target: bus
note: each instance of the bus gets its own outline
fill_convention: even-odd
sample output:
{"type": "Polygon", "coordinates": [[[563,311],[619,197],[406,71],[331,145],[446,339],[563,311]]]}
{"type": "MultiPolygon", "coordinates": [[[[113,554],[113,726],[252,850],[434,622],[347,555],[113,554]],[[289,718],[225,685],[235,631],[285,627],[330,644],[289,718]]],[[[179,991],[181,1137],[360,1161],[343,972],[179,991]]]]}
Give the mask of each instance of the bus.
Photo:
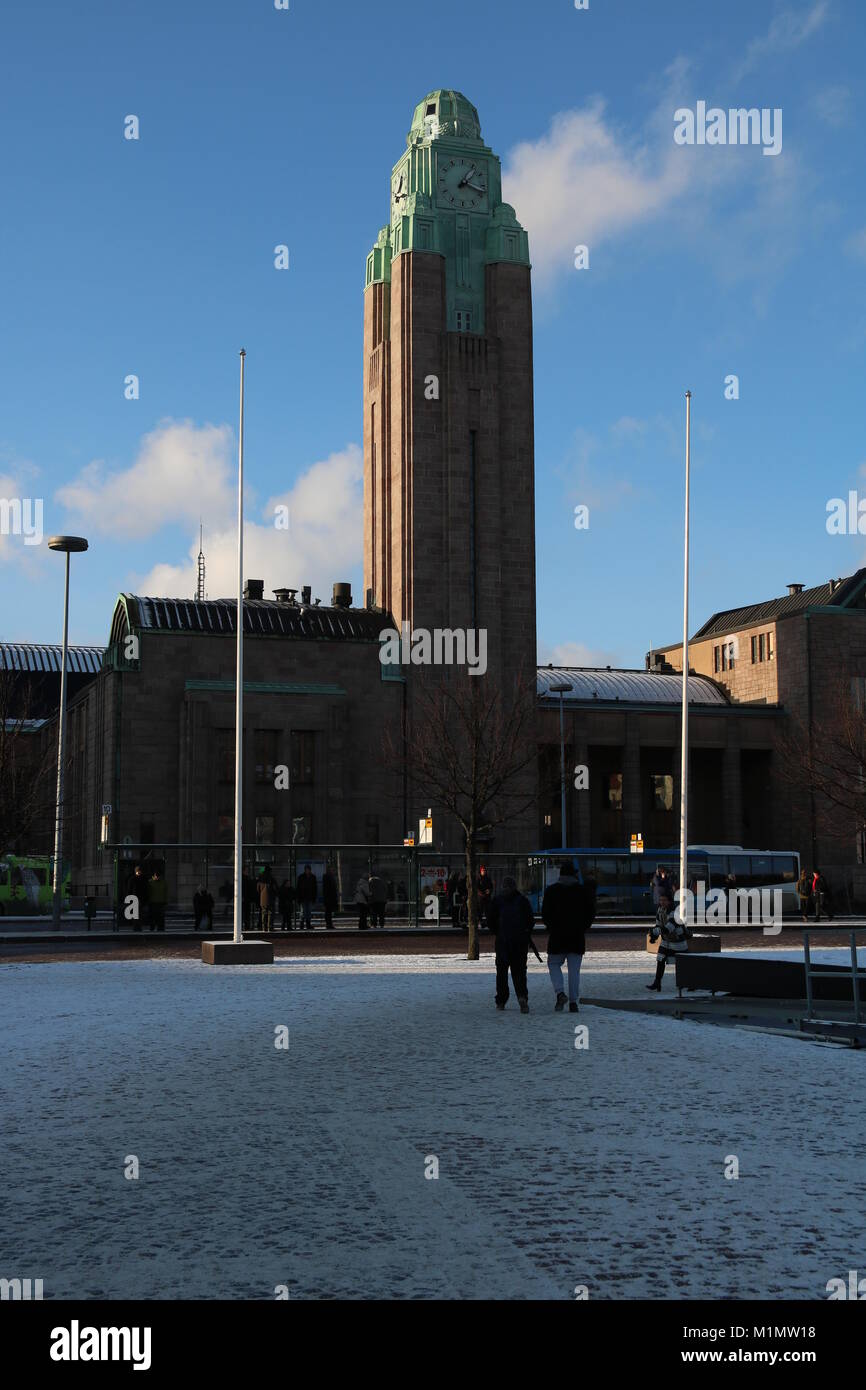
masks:
{"type": "MultiPolygon", "coordinates": [[[[626,848],[596,848],[543,851],[529,861],[541,869],[536,890],[530,897],[535,911],[539,912],[544,888],[558,877],[558,862],[564,858],[571,859],[581,878],[593,878],[597,886],[597,916],[654,916],[651,881],[658,865],[664,865],[677,885],[679,880],[679,847],[632,853],[626,848]]],[[[794,851],[757,850],[735,845],[689,845],[687,858],[689,880],[705,887],[698,893],[697,906],[701,907],[704,895],[712,889],[765,889],[782,891],[782,912],[799,912],[796,885],[800,870],[799,854],[794,851]]]]}
{"type": "MultiPolygon", "coordinates": [[[[0,857],[0,916],[39,915],[50,914],[53,903],[53,856],[22,856],[7,854],[0,857]]],[[[62,884],[62,908],[67,911],[69,905],[70,881],[70,866],[65,863],[62,884]]]]}

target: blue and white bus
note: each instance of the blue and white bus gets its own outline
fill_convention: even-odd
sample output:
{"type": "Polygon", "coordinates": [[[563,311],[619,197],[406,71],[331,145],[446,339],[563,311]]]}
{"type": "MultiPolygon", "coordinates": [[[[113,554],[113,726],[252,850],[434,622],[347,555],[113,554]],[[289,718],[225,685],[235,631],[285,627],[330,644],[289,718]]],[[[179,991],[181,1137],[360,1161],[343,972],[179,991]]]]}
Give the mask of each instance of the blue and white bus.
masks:
{"type": "MultiPolygon", "coordinates": [[[[537,912],[545,886],[558,878],[558,863],[565,858],[571,859],[581,879],[593,877],[597,886],[597,916],[654,916],[651,881],[658,865],[664,865],[677,885],[679,880],[679,847],[633,853],[627,848],[584,848],[542,851],[530,861],[541,869],[536,892],[529,895],[537,912]]],[[[779,889],[782,893],[782,911],[790,913],[800,910],[795,888],[800,871],[799,855],[794,851],[758,850],[735,845],[690,845],[688,849],[688,870],[690,883],[704,885],[703,894],[712,889],[779,889]]]]}

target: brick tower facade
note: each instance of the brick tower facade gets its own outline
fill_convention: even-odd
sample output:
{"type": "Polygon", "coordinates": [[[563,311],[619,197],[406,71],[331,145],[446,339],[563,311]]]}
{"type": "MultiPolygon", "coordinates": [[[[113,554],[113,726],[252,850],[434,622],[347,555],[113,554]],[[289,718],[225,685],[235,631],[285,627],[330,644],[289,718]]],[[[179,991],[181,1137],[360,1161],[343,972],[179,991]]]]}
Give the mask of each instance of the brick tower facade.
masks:
{"type": "Polygon", "coordinates": [[[527,237],[510,206],[501,202],[500,161],[482,141],[476,109],[459,93],[436,90],[416,108],[405,151],[391,173],[391,219],[368,257],[365,294],[363,399],[365,586],[374,604],[415,629],[485,629],[490,674],[500,680],[520,668],[532,676],[536,660],[534,526],[534,460],[531,292],[527,237]]]}

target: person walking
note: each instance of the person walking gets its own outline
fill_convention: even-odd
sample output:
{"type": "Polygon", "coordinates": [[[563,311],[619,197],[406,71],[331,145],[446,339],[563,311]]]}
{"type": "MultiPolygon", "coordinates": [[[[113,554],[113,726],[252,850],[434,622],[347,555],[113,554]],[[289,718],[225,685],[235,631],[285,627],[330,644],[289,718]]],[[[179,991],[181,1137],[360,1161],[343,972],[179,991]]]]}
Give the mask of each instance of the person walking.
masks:
{"type": "Polygon", "coordinates": [[[805,868],[803,868],[797,881],[796,890],[799,901],[802,920],[805,924],[808,920],[809,906],[812,893],[810,876],[805,868]]]}
{"type": "Polygon", "coordinates": [[[157,868],[150,881],[148,895],[150,910],[150,930],[164,932],[167,897],[167,883],[157,868]]]}
{"type": "MultiPolygon", "coordinates": [[[[678,921],[674,912],[670,911],[665,922],[658,920],[651,929],[650,936],[652,941],[659,940],[659,945],[655,978],[646,988],[661,993],[661,983],[667,962],[688,949],[687,931],[684,925],[678,921]]],[[[660,904],[659,916],[661,919],[662,909],[660,904]]]]}
{"type": "Polygon", "coordinates": [[[486,865],[481,864],[479,870],[476,887],[479,926],[481,930],[485,930],[488,924],[487,920],[490,905],[494,895],[493,881],[487,870],[486,865]]]}
{"type": "Polygon", "coordinates": [[[829,920],[833,920],[833,914],[831,910],[831,896],[826,878],[820,869],[815,869],[812,885],[812,890],[815,906],[815,922],[820,922],[822,910],[829,920]]]}
{"type": "Polygon", "coordinates": [[[585,931],[593,924],[595,905],[595,896],[591,885],[579,883],[571,860],[564,860],[560,863],[558,880],[546,888],[542,903],[542,920],[549,929],[548,944],[548,968],[555,996],[555,1011],[562,1012],[567,1001],[571,1013],[578,1013],[580,972],[585,949],[585,931]],[[567,962],[568,982],[568,995],[564,991],[562,967],[567,962]]]}
{"type": "Polygon", "coordinates": [[[288,878],[284,878],[277,892],[277,903],[281,918],[283,931],[292,930],[293,924],[294,890],[288,878]]]}
{"type": "Polygon", "coordinates": [[[329,863],[326,867],[322,879],[322,898],[326,929],[333,929],[333,915],[339,905],[339,893],[336,879],[329,863]]]}
{"type": "Polygon", "coordinates": [[[201,925],[206,930],[210,930],[212,926],[214,899],[204,886],[200,884],[198,890],[193,898],[194,928],[197,933],[201,925]]]}
{"type": "Polygon", "coordinates": [[[132,920],[133,926],[133,931],[140,932],[148,904],[148,882],[142,865],[137,865],[127,882],[125,898],[132,898],[135,902],[124,905],[124,920],[131,920],[125,917],[127,908],[133,912],[132,920]]]}
{"type": "Polygon", "coordinates": [[[521,1013],[529,1013],[527,974],[527,958],[534,921],[534,914],[529,900],[518,891],[514,877],[506,876],[502,882],[502,892],[492,898],[488,911],[488,926],[495,936],[496,988],[495,1002],[497,1010],[504,1010],[509,994],[508,976],[509,970],[521,1013]]]}
{"type": "Polygon", "coordinates": [[[362,874],[357,883],[354,901],[358,909],[359,920],[358,925],[359,930],[369,929],[368,916],[370,901],[370,889],[368,876],[362,874]]]}
{"type": "Polygon", "coordinates": [[[370,907],[370,918],[372,927],[384,928],[388,893],[386,883],[374,868],[369,877],[370,907]]]}
{"type": "Polygon", "coordinates": [[[263,875],[258,884],[258,893],[260,912],[260,928],[263,933],[271,933],[273,926],[273,913],[277,895],[276,885],[272,876],[270,866],[266,865],[263,875]]]}
{"type": "Polygon", "coordinates": [[[302,873],[297,880],[296,894],[298,903],[303,913],[304,929],[313,930],[311,917],[313,904],[317,899],[317,883],[315,877],[312,873],[310,864],[306,864],[302,873]]]}

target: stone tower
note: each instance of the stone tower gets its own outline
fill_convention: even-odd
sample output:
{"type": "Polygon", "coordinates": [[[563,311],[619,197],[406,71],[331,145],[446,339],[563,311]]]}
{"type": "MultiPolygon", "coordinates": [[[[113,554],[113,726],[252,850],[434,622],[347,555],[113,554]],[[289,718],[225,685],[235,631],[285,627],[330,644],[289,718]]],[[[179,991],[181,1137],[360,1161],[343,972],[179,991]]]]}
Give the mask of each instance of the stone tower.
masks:
{"type": "Polygon", "coordinates": [[[500,160],[482,140],[477,109],[460,93],[437,89],[416,107],[406,147],[390,174],[390,216],[367,259],[364,320],[363,399],[365,586],[374,603],[414,629],[486,629],[489,678],[502,680],[510,672],[534,675],[536,660],[532,319],[528,240],[511,207],[502,202],[500,160]]]}

